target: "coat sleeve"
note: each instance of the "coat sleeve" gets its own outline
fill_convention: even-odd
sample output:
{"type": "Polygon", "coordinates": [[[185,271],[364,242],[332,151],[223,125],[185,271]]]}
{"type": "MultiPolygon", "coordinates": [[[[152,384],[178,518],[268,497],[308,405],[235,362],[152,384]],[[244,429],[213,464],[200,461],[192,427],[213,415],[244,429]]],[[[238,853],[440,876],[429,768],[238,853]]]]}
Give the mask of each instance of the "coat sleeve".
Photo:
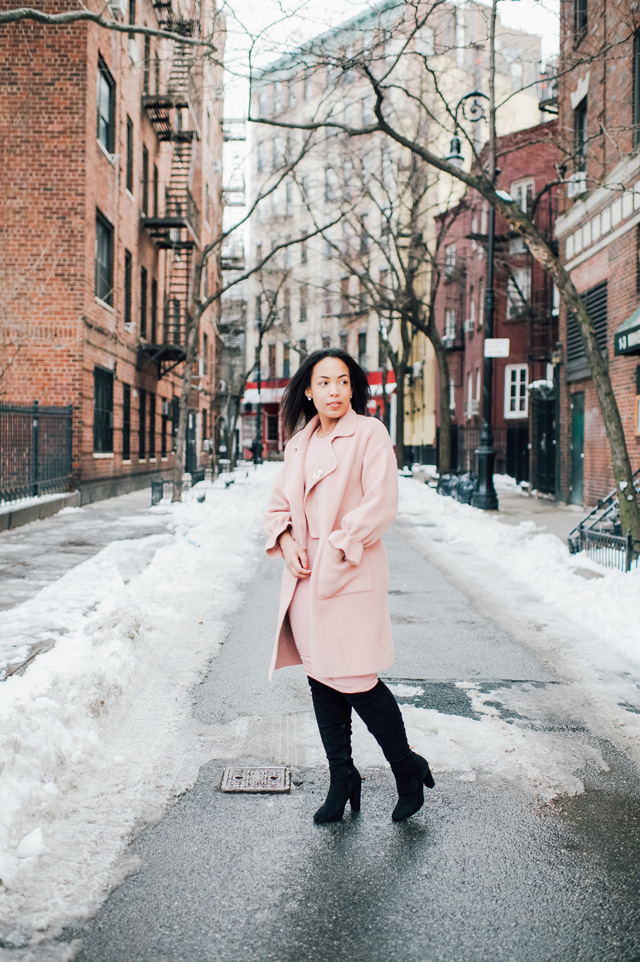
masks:
{"type": "Polygon", "coordinates": [[[372,437],[363,460],[362,474],[363,498],[359,505],[343,516],[340,528],[331,533],[328,540],[337,550],[342,550],[348,562],[354,565],[361,563],[364,548],[372,545],[378,541],[397,516],[398,496],[397,462],[391,441],[385,431],[386,438],[372,437]]]}
{"type": "Polygon", "coordinates": [[[264,518],[264,528],[268,538],[265,548],[266,554],[270,557],[282,557],[283,553],[278,542],[279,536],[292,526],[292,520],[291,509],[284,490],[285,467],[283,467],[276,480],[268,509],[264,518]]]}

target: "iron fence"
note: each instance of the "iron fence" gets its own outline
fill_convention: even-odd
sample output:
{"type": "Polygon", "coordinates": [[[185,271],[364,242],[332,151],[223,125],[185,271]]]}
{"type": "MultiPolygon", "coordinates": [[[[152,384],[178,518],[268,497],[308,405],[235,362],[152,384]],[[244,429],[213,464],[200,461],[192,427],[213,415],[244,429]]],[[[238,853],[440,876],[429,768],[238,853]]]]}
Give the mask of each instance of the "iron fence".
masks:
{"type": "Polygon", "coordinates": [[[594,561],[604,566],[618,569],[625,572],[638,567],[640,559],[634,551],[634,544],[631,533],[625,536],[613,534],[609,532],[598,531],[580,526],[569,543],[570,551],[574,553],[583,550],[594,561]]]}
{"type": "Polygon", "coordinates": [[[58,407],[44,407],[36,401],[30,406],[0,404],[0,502],[11,502],[41,495],[67,491],[72,489],[72,406],[58,407]]]}

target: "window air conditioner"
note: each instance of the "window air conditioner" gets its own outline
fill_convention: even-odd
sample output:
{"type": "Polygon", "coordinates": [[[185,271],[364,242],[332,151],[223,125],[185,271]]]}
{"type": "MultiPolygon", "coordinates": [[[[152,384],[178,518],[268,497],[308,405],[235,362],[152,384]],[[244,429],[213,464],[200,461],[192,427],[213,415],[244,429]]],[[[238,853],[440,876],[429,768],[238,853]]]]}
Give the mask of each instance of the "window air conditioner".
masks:
{"type": "Polygon", "coordinates": [[[479,399],[471,399],[469,407],[470,407],[470,416],[479,415],[479,399]]]}
{"type": "Polygon", "coordinates": [[[444,347],[449,348],[453,347],[455,340],[455,336],[450,334],[443,335],[442,342],[444,347]]]}
{"type": "Polygon", "coordinates": [[[118,20],[123,20],[125,16],[126,12],[125,5],[125,0],[109,0],[109,6],[114,17],[118,20]]]}
{"type": "Polygon", "coordinates": [[[569,198],[577,196],[585,192],[587,188],[586,181],[586,171],[577,171],[568,178],[567,185],[567,192],[569,198]]]}
{"type": "Polygon", "coordinates": [[[475,326],[473,318],[470,318],[465,320],[463,325],[465,333],[470,334],[474,333],[475,326]]]}

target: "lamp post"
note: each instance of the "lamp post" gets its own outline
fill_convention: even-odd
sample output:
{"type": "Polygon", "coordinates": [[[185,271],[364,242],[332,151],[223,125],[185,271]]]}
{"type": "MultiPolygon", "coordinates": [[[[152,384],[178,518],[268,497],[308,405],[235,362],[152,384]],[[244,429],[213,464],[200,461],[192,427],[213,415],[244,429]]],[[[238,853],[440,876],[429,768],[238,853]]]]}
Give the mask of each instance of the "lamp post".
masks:
{"type": "Polygon", "coordinates": [[[262,325],[260,318],[257,323],[258,333],[257,360],[257,368],[256,377],[258,397],[256,410],[257,414],[255,446],[254,463],[258,464],[262,463],[263,436],[262,431],[262,401],[261,392],[262,388],[261,367],[262,331],[262,325]]]}
{"type": "MultiPolygon", "coordinates": [[[[484,352],[483,373],[482,422],[479,448],[475,452],[478,459],[478,485],[472,497],[472,505],[485,510],[498,510],[498,500],[493,481],[495,454],[493,443],[492,408],[493,404],[493,360],[484,352]]],[[[474,124],[485,118],[484,110],[480,100],[490,101],[489,97],[477,89],[459,99],[454,112],[454,132],[447,161],[454,166],[460,168],[464,161],[461,149],[461,141],[458,134],[459,126],[458,116],[461,109],[464,118],[474,124]]],[[[493,337],[493,327],[495,300],[494,277],[495,217],[495,208],[490,204],[489,211],[485,300],[484,341],[493,337]]],[[[493,184],[496,172],[493,150],[491,153],[489,170],[493,184]]]]}

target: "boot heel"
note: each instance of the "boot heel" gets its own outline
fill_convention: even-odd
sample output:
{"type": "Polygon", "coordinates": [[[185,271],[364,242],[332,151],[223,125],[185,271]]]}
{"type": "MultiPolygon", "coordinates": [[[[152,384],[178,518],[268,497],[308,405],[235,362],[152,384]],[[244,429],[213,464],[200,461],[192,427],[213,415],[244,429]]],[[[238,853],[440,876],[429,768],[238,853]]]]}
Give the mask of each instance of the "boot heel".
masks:
{"type": "Polygon", "coordinates": [[[429,767],[428,762],[427,764],[426,770],[424,778],[424,785],[430,789],[435,787],[435,782],[432,774],[429,767]]]}
{"type": "Polygon", "coordinates": [[[361,794],[362,780],[357,770],[353,777],[357,780],[354,786],[349,799],[352,812],[359,812],[361,807],[361,794]]]}

